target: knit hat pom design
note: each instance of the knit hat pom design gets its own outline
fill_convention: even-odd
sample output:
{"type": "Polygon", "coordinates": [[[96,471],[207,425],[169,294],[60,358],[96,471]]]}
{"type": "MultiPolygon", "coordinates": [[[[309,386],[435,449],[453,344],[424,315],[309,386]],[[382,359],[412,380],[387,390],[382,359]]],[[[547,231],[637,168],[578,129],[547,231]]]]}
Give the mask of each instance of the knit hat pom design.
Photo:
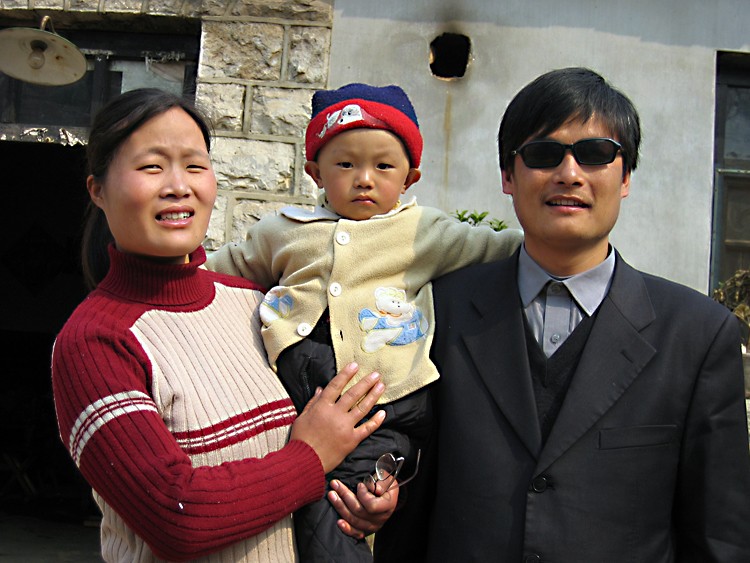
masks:
{"type": "Polygon", "coordinates": [[[376,87],[364,84],[353,83],[334,90],[324,90],[316,92],[312,99],[312,116],[306,132],[306,160],[315,160],[320,149],[334,136],[350,129],[363,128],[380,129],[390,131],[399,137],[404,144],[410,159],[410,166],[417,169],[420,165],[423,142],[414,108],[405,92],[397,86],[376,87]]]}

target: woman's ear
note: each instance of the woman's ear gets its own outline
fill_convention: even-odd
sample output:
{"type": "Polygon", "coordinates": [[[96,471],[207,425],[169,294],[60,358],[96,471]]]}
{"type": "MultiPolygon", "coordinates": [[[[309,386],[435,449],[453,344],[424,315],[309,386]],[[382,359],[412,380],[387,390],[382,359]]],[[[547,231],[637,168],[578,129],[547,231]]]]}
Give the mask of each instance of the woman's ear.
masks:
{"type": "Polygon", "coordinates": [[[305,172],[311,177],[318,187],[322,189],[324,187],[322,179],[320,175],[320,167],[316,161],[306,161],[304,168],[305,172]]]}
{"type": "Polygon", "coordinates": [[[103,209],[103,198],[102,196],[103,184],[92,175],[89,175],[86,180],[87,191],[88,191],[91,201],[98,207],[103,209]]]}
{"type": "Polygon", "coordinates": [[[410,168],[409,172],[406,177],[404,185],[401,192],[402,194],[406,192],[410,186],[419,181],[421,177],[421,171],[416,168],[410,168]]]}

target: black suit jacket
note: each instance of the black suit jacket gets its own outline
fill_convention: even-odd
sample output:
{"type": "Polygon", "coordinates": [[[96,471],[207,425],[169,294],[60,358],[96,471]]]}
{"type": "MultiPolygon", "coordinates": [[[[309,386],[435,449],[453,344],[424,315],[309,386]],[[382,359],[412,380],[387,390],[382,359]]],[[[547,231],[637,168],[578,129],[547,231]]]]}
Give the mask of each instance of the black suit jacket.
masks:
{"type": "MultiPolygon", "coordinates": [[[[413,494],[408,501],[408,518],[397,521],[404,536],[416,529],[434,500],[427,541],[430,561],[539,561],[553,563],[601,562],[750,562],[750,460],[737,320],[727,309],[691,289],[634,270],[618,256],[612,286],[601,305],[565,400],[546,444],[542,443],[529,369],[518,288],[517,255],[505,261],[466,268],[434,282],[437,317],[433,356],[442,376],[436,387],[438,421],[437,488],[421,499],[413,494]]],[[[419,537],[415,530],[411,555],[419,551],[419,537]]],[[[429,454],[423,471],[428,481],[431,471],[429,454]]]]}

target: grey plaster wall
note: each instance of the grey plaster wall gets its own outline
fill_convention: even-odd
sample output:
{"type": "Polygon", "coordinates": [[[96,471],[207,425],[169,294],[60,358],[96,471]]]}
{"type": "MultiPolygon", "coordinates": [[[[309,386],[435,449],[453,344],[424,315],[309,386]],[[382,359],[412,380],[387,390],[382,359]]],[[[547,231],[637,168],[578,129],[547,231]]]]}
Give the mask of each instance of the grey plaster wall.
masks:
{"type": "Polygon", "coordinates": [[[501,193],[495,141],[499,119],[512,96],[525,84],[547,70],[567,66],[585,66],[595,69],[628,94],[641,112],[643,131],[641,163],[632,180],[630,197],[623,203],[620,220],[611,238],[616,246],[634,266],[686,284],[704,292],[708,290],[712,216],[715,65],[717,50],[750,52],[750,4],[745,0],[676,0],[619,2],[590,0],[409,0],[337,0],[334,6],[328,86],[334,87],[356,80],[381,85],[395,82],[407,90],[416,108],[426,144],[421,181],[411,189],[422,204],[433,205],[450,212],[457,209],[490,210],[490,215],[516,224],[510,200],[501,193]],[[466,34],[472,40],[472,59],[465,78],[454,81],[437,80],[429,70],[429,43],[444,31],[466,34]]]}

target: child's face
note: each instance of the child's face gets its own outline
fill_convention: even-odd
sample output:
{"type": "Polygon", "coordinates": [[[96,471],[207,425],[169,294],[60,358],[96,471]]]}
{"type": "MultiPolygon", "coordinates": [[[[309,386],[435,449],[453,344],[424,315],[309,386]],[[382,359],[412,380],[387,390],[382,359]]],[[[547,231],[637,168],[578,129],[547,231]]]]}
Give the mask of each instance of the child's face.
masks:
{"type": "Polygon", "coordinates": [[[349,130],[335,136],[319,151],[317,161],[307,161],[305,169],[319,187],[324,189],[329,203],[339,215],[352,220],[365,220],[377,215],[387,213],[395,207],[400,197],[420,176],[419,169],[410,168],[408,156],[400,139],[390,131],[363,128],[349,130]]]}

